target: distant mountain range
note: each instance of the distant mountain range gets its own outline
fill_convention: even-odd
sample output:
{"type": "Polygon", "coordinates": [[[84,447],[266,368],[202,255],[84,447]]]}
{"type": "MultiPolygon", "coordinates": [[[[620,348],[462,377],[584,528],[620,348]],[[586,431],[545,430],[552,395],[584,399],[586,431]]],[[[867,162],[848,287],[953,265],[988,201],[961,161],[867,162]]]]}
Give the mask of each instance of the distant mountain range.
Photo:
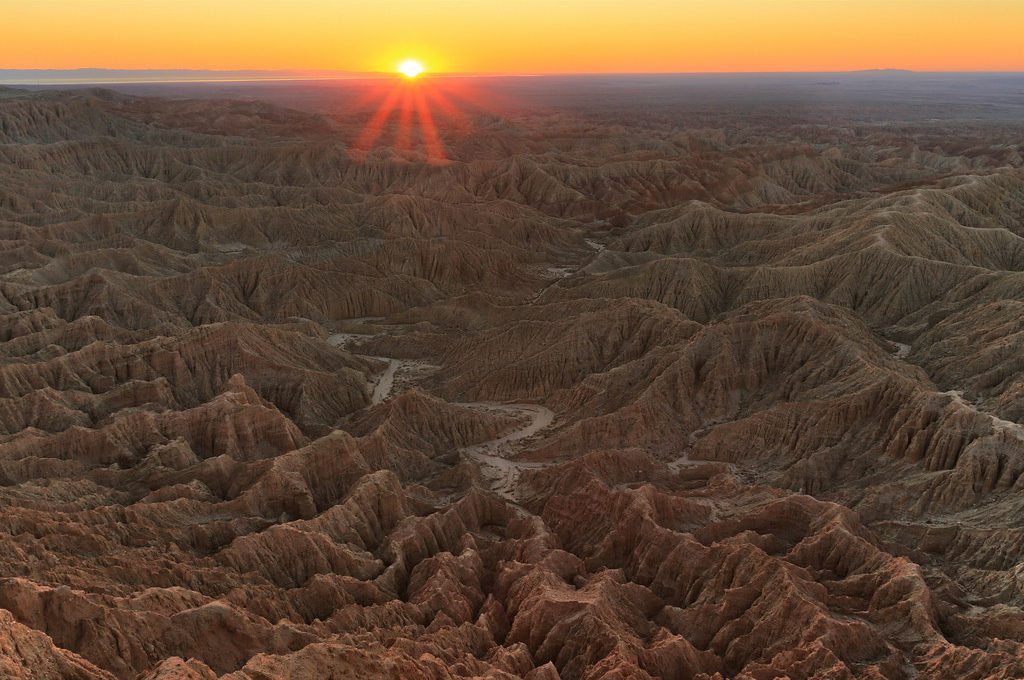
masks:
{"type": "Polygon", "coordinates": [[[159,69],[134,70],[124,69],[82,68],[78,69],[0,69],[0,83],[11,84],[147,83],[158,82],[260,81],[273,80],[328,79],[363,77],[373,74],[356,72],[321,70],[308,71],[290,70],[215,70],[159,69]]]}

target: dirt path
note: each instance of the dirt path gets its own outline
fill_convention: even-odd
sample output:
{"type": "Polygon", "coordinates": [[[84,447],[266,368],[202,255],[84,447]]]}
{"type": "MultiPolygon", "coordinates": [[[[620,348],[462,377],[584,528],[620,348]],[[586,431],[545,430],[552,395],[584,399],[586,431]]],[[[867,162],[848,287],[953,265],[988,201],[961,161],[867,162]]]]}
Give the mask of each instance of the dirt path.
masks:
{"type": "Polygon", "coordinates": [[[375,385],[371,398],[371,405],[376,405],[381,403],[389,397],[394,387],[395,376],[402,363],[399,359],[380,357],[367,357],[382,360],[388,362],[388,366],[378,379],[375,385]]]}
{"type": "Polygon", "coordinates": [[[514,443],[528,438],[547,428],[554,420],[554,413],[545,407],[532,404],[506,404],[483,402],[458,404],[464,407],[503,413],[516,416],[527,414],[530,418],[524,425],[496,439],[460,449],[461,453],[479,464],[493,491],[507,500],[515,502],[513,491],[523,470],[545,468],[549,463],[528,462],[512,460],[498,454],[512,447],[514,443]]]}
{"type": "MultiPolygon", "coordinates": [[[[526,462],[511,460],[498,454],[514,449],[514,444],[535,435],[551,425],[554,420],[554,413],[548,408],[534,404],[508,404],[489,402],[468,402],[455,405],[478,410],[511,415],[517,417],[528,416],[525,424],[495,439],[460,449],[460,452],[479,464],[494,492],[508,500],[515,502],[513,491],[522,470],[547,467],[546,463],[526,462]]],[[[371,398],[371,405],[380,404],[390,396],[394,388],[396,375],[400,370],[411,369],[420,366],[420,362],[373,355],[355,354],[360,357],[388,363],[387,367],[376,379],[371,398]]],[[[327,341],[333,346],[345,349],[352,341],[372,338],[373,334],[338,333],[330,336],[327,341]]]]}
{"type": "MultiPolygon", "coordinates": [[[[390,396],[394,388],[396,374],[403,369],[410,369],[420,366],[420,362],[399,359],[388,357],[352,353],[357,356],[387,363],[387,368],[376,378],[371,398],[371,405],[380,404],[390,396]]],[[[363,340],[376,337],[372,334],[338,333],[328,337],[328,343],[336,347],[347,349],[347,345],[354,340],[363,340]]]]}

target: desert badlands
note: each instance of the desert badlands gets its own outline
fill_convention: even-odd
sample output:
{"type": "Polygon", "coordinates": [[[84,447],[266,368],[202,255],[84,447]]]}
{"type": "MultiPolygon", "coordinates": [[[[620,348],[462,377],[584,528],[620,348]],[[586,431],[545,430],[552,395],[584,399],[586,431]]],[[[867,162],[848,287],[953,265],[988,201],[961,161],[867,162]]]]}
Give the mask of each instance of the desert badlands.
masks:
{"type": "Polygon", "coordinates": [[[180,90],[0,88],[0,677],[24,680],[512,679],[544,680],[1011,679],[1024,677],[1024,92],[1021,79],[969,87],[884,75],[766,85],[754,108],[741,81],[590,79],[576,87],[517,81],[476,104],[434,108],[433,129],[375,118],[372,107],[314,85],[180,90]]]}

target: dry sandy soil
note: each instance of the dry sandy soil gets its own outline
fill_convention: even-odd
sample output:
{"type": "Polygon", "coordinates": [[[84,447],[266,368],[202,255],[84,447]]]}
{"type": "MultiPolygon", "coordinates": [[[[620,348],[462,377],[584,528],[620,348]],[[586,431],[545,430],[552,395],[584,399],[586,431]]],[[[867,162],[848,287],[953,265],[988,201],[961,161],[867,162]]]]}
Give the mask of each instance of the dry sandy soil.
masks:
{"type": "Polygon", "coordinates": [[[975,90],[924,83],[867,95],[868,85],[804,82],[768,92],[644,80],[591,80],[579,85],[523,83],[436,118],[447,159],[426,158],[424,144],[387,124],[369,154],[352,151],[373,115],[349,89],[276,90],[143,93],[0,90],[0,677],[26,679],[527,678],[531,680],[790,678],[939,679],[1024,677],[1024,123],[1021,81],[975,90]]]}

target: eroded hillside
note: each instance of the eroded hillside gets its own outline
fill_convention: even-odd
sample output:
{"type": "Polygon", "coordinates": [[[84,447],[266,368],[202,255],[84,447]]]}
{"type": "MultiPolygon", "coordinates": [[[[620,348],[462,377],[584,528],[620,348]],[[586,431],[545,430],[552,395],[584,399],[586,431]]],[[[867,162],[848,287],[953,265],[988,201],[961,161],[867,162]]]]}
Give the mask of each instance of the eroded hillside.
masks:
{"type": "Polygon", "coordinates": [[[101,91],[31,93],[0,88],[0,674],[14,678],[257,680],[273,678],[667,678],[1003,678],[1024,675],[1024,126],[989,122],[875,123],[850,115],[664,114],[522,109],[504,116],[478,114],[446,133],[444,162],[384,145],[366,156],[351,152],[366,117],[301,112],[258,102],[137,98],[101,91]]]}

